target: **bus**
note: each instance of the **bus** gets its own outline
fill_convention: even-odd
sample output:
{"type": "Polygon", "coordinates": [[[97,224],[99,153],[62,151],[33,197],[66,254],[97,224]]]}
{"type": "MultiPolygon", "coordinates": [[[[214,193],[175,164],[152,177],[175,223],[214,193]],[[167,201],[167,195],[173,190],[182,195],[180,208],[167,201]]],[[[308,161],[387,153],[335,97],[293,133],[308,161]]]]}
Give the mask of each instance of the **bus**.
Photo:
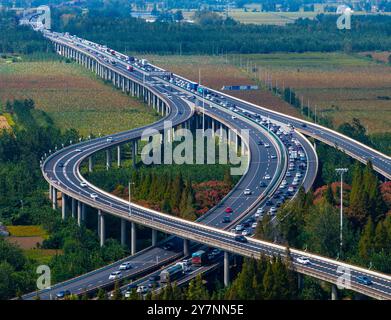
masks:
{"type": "Polygon", "coordinates": [[[183,274],[183,267],[180,265],[175,265],[163,270],[160,274],[160,282],[162,283],[166,283],[170,281],[172,282],[173,281],[183,274]]]}
{"type": "Polygon", "coordinates": [[[197,266],[199,266],[198,267],[206,264],[207,260],[207,255],[205,251],[204,250],[200,250],[195,252],[192,254],[192,265],[197,266]]]}

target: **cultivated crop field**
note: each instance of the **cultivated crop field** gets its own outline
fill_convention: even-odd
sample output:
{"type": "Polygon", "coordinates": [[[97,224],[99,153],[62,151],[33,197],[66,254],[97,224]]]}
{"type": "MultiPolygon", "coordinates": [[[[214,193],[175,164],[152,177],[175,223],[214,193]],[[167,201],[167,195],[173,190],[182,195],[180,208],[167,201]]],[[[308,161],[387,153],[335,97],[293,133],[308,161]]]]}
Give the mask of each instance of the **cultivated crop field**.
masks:
{"type": "MultiPolygon", "coordinates": [[[[201,72],[201,83],[206,85],[215,89],[221,90],[224,85],[245,85],[256,84],[256,82],[250,78],[249,74],[239,67],[233,65],[230,61],[231,57],[221,56],[181,56],[177,55],[171,56],[162,56],[152,55],[147,57],[151,62],[176,73],[186,77],[194,81],[198,82],[200,68],[201,72]]],[[[256,90],[254,91],[226,91],[226,93],[245,100],[277,111],[296,116],[300,116],[299,112],[294,108],[269,92],[264,90],[256,90]]]]}
{"type": "Polygon", "coordinates": [[[242,59],[249,59],[253,65],[258,65],[258,72],[254,75],[264,81],[266,73],[271,75],[274,86],[276,80],[280,88],[284,86],[293,88],[298,96],[302,96],[305,105],[309,103],[312,110],[317,106],[318,115],[330,116],[336,126],[357,117],[366,126],[370,134],[384,132],[391,132],[391,66],[368,58],[361,55],[351,55],[340,53],[291,53],[287,54],[260,54],[243,56],[242,59]]]}
{"type": "Polygon", "coordinates": [[[288,23],[293,23],[296,19],[303,18],[307,18],[312,19],[316,17],[317,13],[315,12],[256,12],[248,11],[246,12],[242,9],[235,9],[229,11],[229,16],[234,19],[242,23],[249,24],[278,25],[284,25],[288,23]]]}
{"type": "Polygon", "coordinates": [[[141,126],[157,120],[159,116],[151,109],[146,107],[140,102],[127,96],[110,85],[106,85],[91,72],[74,63],[66,63],[59,61],[34,61],[12,63],[0,62],[0,101],[3,105],[7,99],[18,99],[31,98],[35,101],[37,108],[44,110],[51,116],[57,126],[62,129],[74,128],[84,135],[91,133],[98,134],[107,134],[141,126]]]}

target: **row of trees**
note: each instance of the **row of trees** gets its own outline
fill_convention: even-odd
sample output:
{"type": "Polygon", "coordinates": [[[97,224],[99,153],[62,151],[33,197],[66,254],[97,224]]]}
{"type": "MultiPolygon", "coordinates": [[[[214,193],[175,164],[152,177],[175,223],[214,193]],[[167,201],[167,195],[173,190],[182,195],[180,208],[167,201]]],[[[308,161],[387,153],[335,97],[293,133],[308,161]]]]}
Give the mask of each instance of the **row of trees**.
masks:
{"type": "MultiPolygon", "coordinates": [[[[159,22],[149,23],[142,20],[128,17],[104,17],[95,12],[83,15],[76,13],[73,19],[62,24],[62,19],[58,20],[60,30],[69,32],[107,45],[121,51],[131,51],[157,53],[185,53],[208,54],[231,53],[263,53],[283,51],[288,52],[323,51],[355,51],[388,50],[391,46],[391,41],[389,35],[391,31],[390,23],[391,17],[383,16],[355,16],[352,20],[352,29],[343,31],[335,27],[336,17],[319,15],[315,20],[301,19],[287,26],[248,25],[233,23],[214,23],[210,17],[199,20],[208,22],[204,24],[186,24],[159,22]]],[[[60,18],[61,13],[57,13],[60,18]]]]}
{"type": "Polygon", "coordinates": [[[227,194],[235,182],[230,174],[229,167],[217,165],[213,166],[216,170],[205,170],[206,165],[188,165],[186,166],[169,166],[141,167],[136,170],[131,170],[127,167],[115,169],[109,171],[96,169],[93,173],[88,173],[88,178],[91,182],[116,195],[123,198],[128,199],[129,193],[128,183],[131,182],[131,188],[130,192],[132,200],[141,204],[185,219],[194,220],[214,206],[227,194]]]}
{"type": "Polygon", "coordinates": [[[49,44],[40,33],[33,31],[30,27],[26,26],[18,26],[18,20],[13,12],[4,12],[0,11],[0,53],[18,53],[29,54],[37,52],[43,52],[48,50],[49,44]]]}
{"type": "MultiPolygon", "coordinates": [[[[95,233],[83,227],[79,228],[74,220],[62,221],[61,216],[53,211],[47,198],[47,186],[40,171],[40,160],[42,155],[63,143],[68,144],[70,140],[75,141],[80,137],[75,130],[69,130],[63,133],[53,125],[51,119],[43,112],[35,109],[35,104],[32,99],[8,101],[3,108],[12,115],[16,123],[12,130],[3,130],[0,135],[0,220],[6,225],[41,225],[48,232],[49,236],[42,244],[42,249],[55,249],[59,253],[53,257],[49,264],[51,268],[52,282],[62,281],[91,270],[123,257],[126,252],[116,240],[108,240],[103,248],[100,248],[98,239],[95,233]]],[[[37,276],[36,271],[37,261],[27,259],[24,255],[22,250],[0,237],[0,299],[7,299],[33,290],[37,276]]]]}
{"type": "Polygon", "coordinates": [[[343,227],[343,246],[341,252],[339,238],[340,234],[339,227],[340,220],[339,211],[340,204],[338,200],[339,187],[329,185],[320,192],[310,192],[306,193],[301,188],[295,200],[284,205],[277,213],[277,225],[272,224],[269,216],[265,216],[256,231],[256,237],[272,241],[277,240],[290,246],[305,249],[334,258],[342,254],[344,259],[366,266],[371,262],[374,268],[379,271],[388,272],[391,259],[391,254],[389,243],[391,233],[390,224],[390,217],[386,216],[388,208],[379,189],[379,182],[369,162],[365,167],[357,163],[354,167],[350,193],[348,186],[344,186],[345,195],[343,204],[345,208],[343,227]],[[319,199],[318,193],[322,193],[319,199]]]}

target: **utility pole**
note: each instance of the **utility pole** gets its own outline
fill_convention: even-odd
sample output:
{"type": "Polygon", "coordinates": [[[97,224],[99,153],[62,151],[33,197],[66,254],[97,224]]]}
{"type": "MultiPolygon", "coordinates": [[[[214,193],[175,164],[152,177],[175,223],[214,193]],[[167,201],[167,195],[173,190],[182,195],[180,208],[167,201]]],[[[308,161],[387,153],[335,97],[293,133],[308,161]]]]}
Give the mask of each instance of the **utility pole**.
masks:
{"type": "Polygon", "coordinates": [[[343,237],[343,175],[348,172],[348,168],[338,168],[334,170],[339,174],[340,174],[341,187],[340,188],[340,258],[342,255],[343,237]]]}

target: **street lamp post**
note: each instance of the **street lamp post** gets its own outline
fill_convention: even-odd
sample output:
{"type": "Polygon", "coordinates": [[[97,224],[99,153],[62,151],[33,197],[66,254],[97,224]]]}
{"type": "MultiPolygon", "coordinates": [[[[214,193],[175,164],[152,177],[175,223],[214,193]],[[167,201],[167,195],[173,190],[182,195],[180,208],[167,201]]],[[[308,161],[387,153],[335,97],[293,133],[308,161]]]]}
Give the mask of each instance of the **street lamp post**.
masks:
{"type": "Polygon", "coordinates": [[[334,170],[339,174],[340,174],[340,180],[341,184],[340,191],[340,256],[342,255],[343,237],[343,177],[344,173],[348,172],[348,168],[338,168],[334,170]]]}

